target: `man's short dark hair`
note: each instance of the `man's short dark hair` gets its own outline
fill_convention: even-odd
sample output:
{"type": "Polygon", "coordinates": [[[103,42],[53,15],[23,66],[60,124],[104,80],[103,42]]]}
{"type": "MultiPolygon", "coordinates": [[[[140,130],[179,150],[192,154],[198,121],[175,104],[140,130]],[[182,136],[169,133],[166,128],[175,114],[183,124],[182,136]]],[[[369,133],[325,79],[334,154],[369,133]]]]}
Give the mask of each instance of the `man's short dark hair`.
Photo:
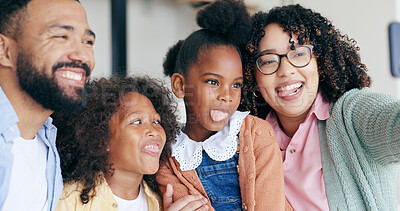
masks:
{"type": "Polygon", "coordinates": [[[19,29],[20,24],[19,24],[22,19],[23,19],[27,4],[32,0],[0,0],[0,33],[5,35],[8,36],[15,38],[19,29]]]}
{"type": "MultiPolygon", "coordinates": [[[[19,31],[21,24],[20,24],[22,20],[24,20],[26,12],[26,8],[27,4],[32,0],[0,0],[0,33],[13,38],[16,39],[19,33],[19,31]]],[[[75,0],[78,1],[79,3],[79,0],[75,0]]]]}

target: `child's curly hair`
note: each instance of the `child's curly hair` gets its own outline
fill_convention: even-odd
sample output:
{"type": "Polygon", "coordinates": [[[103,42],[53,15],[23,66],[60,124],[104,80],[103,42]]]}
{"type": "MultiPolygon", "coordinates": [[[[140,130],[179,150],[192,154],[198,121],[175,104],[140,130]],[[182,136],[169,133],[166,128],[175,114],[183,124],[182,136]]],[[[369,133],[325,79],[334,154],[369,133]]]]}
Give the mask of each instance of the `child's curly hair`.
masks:
{"type": "MultiPolygon", "coordinates": [[[[95,187],[99,185],[102,181],[103,175],[112,176],[113,172],[112,164],[108,162],[109,154],[107,150],[110,142],[111,134],[109,124],[111,117],[119,108],[121,99],[128,93],[132,92],[139,93],[147,97],[152,103],[156,111],[161,116],[161,124],[165,131],[166,135],[166,142],[160,158],[161,163],[165,162],[170,154],[171,149],[171,145],[175,140],[176,134],[178,130],[178,126],[175,114],[176,108],[176,104],[174,103],[170,92],[157,81],[148,77],[131,77],[127,78],[114,78],[108,79],[102,78],[91,82],[88,88],[87,101],[87,107],[80,112],[68,115],[66,114],[53,114],[54,123],[58,129],[57,141],[56,141],[61,160],[61,166],[63,178],[65,183],[75,181],[81,183],[84,187],[83,191],[80,196],[82,203],[85,204],[95,195],[95,187]],[[93,193],[89,195],[92,189],[93,193]]],[[[151,188],[160,193],[155,179],[155,175],[144,175],[144,179],[151,188]]]]}
{"type": "Polygon", "coordinates": [[[244,73],[245,81],[243,93],[244,97],[242,100],[240,110],[249,110],[260,117],[264,118],[271,109],[262,97],[256,97],[252,94],[257,88],[254,71],[258,71],[255,68],[255,57],[259,52],[259,45],[261,40],[265,34],[264,28],[271,23],[278,23],[290,37],[297,35],[299,44],[310,44],[314,46],[313,53],[317,60],[319,76],[319,90],[325,101],[334,102],[347,91],[354,88],[370,87],[371,81],[366,72],[368,68],[362,63],[358,52],[359,50],[354,39],[349,39],[347,35],[342,35],[332,24],[328,19],[310,9],[307,9],[298,4],[274,8],[267,13],[259,12],[252,17],[252,26],[253,30],[251,39],[246,48],[246,63],[244,73]]]}

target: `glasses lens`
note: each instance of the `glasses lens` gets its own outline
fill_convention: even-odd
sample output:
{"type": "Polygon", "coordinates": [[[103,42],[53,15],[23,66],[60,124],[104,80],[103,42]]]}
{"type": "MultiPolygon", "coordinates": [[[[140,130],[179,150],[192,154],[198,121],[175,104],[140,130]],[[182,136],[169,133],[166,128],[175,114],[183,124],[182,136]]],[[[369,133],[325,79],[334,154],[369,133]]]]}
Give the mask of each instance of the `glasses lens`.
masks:
{"type": "Polygon", "coordinates": [[[279,66],[279,56],[274,54],[266,54],[259,57],[256,62],[258,68],[262,73],[267,74],[271,74],[275,72],[279,66]]]}
{"type": "Polygon", "coordinates": [[[306,46],[299,46],[294,49],[296,50],[290,51],[287,55],[287,56],[291,64],[296,67],[303,67],[305,66],[310,62],[311,58],[311,49],[306,46]]]}

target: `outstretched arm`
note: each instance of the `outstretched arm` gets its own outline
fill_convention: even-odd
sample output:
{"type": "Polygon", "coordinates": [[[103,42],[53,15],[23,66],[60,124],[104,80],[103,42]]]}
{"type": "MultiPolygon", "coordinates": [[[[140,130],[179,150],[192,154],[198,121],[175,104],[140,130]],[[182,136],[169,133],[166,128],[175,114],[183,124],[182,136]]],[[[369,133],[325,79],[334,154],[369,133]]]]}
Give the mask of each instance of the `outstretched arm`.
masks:
{"type": "Polygon", "coordinates": [[[376,93],[371,92],[367,87],[360,91],[355,89],[350,91],[341,97],[334,105],[331,117],[327,121],[327,128],[328,136],[334,136],[340,139],[350,139],[353,148],[364,150],[365,154],[369,156],[379,163],[385,164],[400,163],[400,99],[396,97],[384,94],[376,93]]]}

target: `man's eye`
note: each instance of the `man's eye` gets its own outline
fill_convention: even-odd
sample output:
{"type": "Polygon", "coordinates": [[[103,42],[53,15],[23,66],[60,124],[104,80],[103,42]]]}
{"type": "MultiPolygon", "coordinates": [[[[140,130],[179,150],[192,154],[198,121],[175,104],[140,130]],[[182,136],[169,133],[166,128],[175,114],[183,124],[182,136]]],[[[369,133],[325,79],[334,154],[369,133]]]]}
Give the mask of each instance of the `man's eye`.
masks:
{"type": "Polygon", "coordinates": [[[66,39],[69,37],[66,35],[56,35],[52,37],[56,38],[66,39]]]}
{"type": "Polygon", "coordinates": [[[86,40],[82,42],[85,44],[87,44],[93,46],[94,45],[94,41],[92,40],[86,40]]]}

